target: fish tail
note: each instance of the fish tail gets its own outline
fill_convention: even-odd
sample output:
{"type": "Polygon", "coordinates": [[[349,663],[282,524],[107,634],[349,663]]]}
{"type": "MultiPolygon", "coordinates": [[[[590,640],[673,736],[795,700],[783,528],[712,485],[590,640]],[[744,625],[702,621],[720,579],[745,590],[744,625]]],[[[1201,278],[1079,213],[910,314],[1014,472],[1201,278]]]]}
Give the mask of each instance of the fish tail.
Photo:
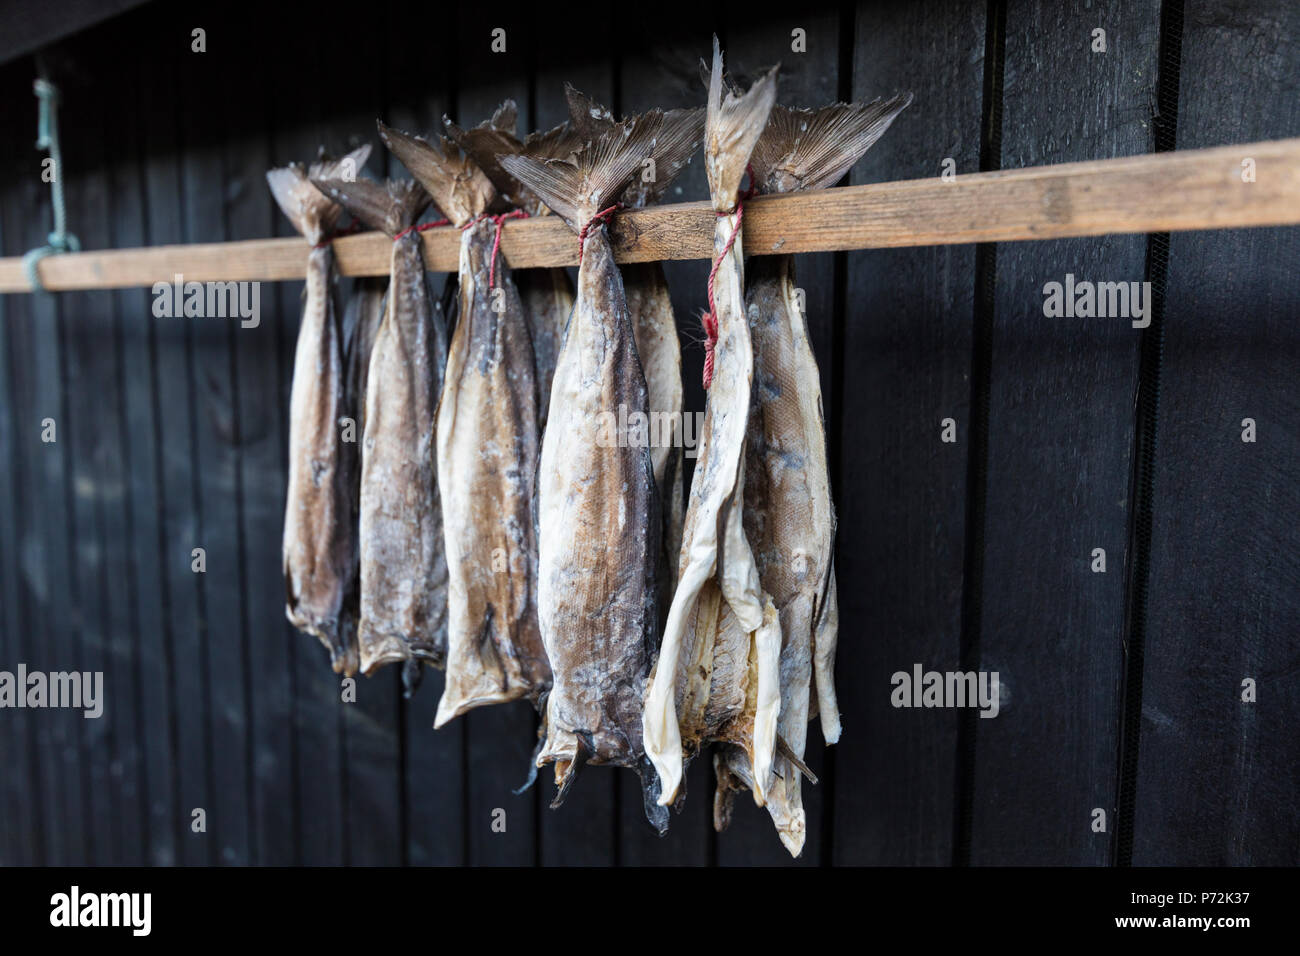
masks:
{"type": "Polygon", "coordinates": [[[532,216],[546,213],[542,203],[526,186],[505,170],[500,161],[503,156],[528,155],[544,159],[562,155],[579,145],[567,123],[545,132],[531,134],[522,140],[515,134],[517,110],[514,100],[506,99],[489,120],[466,130],[445,116],[443,122],[449,136],[482,171],[509,206],[524,209],[532,216]]]}
{"type": "Polygon", "coordinates": [[[314,245],[319,243],[333,226],[340,212],[338,204],[323,194],[310,181],[311,175],[329,178],[340,175],[341,170],[359,171],[368,158],[371,148],[368,144],[354,150],[337,160],[323,157],[306,169],[298,162],[270,170],[266,174],[269,187],[277,203],[298,232],[314,245]]]}
{"type": "Polygon", "coordinates": [[[428,191],[438,209],[456,225],[461,226],[484,213],[496,197],[496,190],[478,165],[450,139],[438,135],[427,139],[390,127],[378,121],[379,135],[389,150],[407,167],[418,182],[428,191]]]}
{"type": "Polygon", "coordinates": [[[726,213],[734,210],[738,201],[739,188],[752,152],[767,122],[775,101],[777,66],[773,68],[751,86],[747,92],[739,95],[728,89],[724,98],[723,60],[719,41],[715,35],[704,138],[706,168],[714,212],[726,213]]]}
{"type": "Polygon", "coordinates": [[[386,183],[360,179],[352,180],[318,177],[312,177],[312,183],[324,194],[347,210],[350,214],[370,228],[384,231],[390,236],[394,236],[412,226],[430,203],[430,196],[419,184],[408,180],[391,180],[386,183]]]}
{"type": "Polygon", "coordinates": [[[663,112],[657,108],[616,123],[607,123],[601,132],[566,159],[544,159],[528,155],[502,156],[501,163],[507,172],[535,194],[576,232],[580,232],[596,213],[616,204],[621,193],[653,152],[663,121],[663,112]]]}
{"type": "Polygon", "coordinates": [[[896,118],[912,101],[912,93],[907,93],[866,103],[838,103],[816,110],[793,109],[775,106],[767,124],[752,153],[751,164],[756,182],[762,192],[770,193],[829,187],[839,180],[866,151],[882,136],[896,118]]]}
{"type": "MultiPolygon", "coordinates": [[[[705,109],[669,109],[665,114],[650,157],[653,161],[648,175],[636,176],[623,194],[624,205],[640,207],[659,198],[690,161],[702,140],[705,109]]],[[[566,82],[565,91],[572,130],[584,140],[594,140],[616,124],[611,111],[566,82]]]]}

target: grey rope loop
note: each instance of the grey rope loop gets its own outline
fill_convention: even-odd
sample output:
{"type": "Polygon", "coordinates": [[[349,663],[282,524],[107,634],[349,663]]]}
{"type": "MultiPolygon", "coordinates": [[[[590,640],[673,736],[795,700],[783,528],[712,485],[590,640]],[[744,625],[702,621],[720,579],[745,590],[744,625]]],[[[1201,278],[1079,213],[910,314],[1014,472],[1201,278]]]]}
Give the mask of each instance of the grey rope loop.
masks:
{"type": "Polygon", "coordinates": [[[62,164],[56,115],[59,96],[57,88],[45,78],[37,78],[32,89],[40,101],[36,149],[48,151],[53,162],[53,175],[51,183],[54,229],[47,237],[47,245],[30,250],[23,257],[23,266],[33,291],[47,292],[40,280],[37,265],[40,260],[54,254],[80,251],[80,243],[77,237],[66,232],[66,212],[61,174],[62,164]]]}

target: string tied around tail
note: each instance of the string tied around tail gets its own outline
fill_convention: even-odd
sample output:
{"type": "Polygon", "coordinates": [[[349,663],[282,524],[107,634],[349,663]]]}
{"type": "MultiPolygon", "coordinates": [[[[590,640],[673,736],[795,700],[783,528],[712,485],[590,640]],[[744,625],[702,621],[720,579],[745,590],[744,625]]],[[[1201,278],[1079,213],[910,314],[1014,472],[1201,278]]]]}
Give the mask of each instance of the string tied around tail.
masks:
{"type": "Polygon", "coordinates": [[[489,289],[495,288],[495,268],[499,252],[504,222],[511,219],[525,219],[530,217],[526,210],[516,209],[508,212],[494,215],[485,213],[471,220],[461,227],[462,231],[466,230],[481,221],[489,220],[495,224],[494,238],[489,271],[489,289]]]}
{"type": "MultiPolygon", "coordinates": [[[[705,353],[703,372],[703,386],[706,390],[710,389],[715,363],[715,356],[719,330],[715,300],[714,285],[717,273],[723,260],[729,255],[739,234],[743,218],[744,202],[756,193],[755,179],[752,166],[748,164],[746,168],[750,181],[750,186],[738,196],[738,201],[734,211],[735,223],[729,238],[722,252],[713,262],[707,283],[708,310],[700,317],[705,337],[704,345],[705,353]]],[[[719,218],[730,213],[719,212],[719,218]]]]}
{"type": "Polygon", "coordinates": [[[392,240],[395,242],[412,233],[422,233],[431,229],[451,224],[449,219],[445,219],[438,220],[411,226],[395,235],[392,240]]]}
{"type": "Polygon", "coordinates": [[[614,213],[624,207],[620,201],[594,214],[580,230],[578,236],[580,244],[578,262],[580,268],[585,250],[585,241],[591,229],[597,224],[607,226],[614,213]]]}

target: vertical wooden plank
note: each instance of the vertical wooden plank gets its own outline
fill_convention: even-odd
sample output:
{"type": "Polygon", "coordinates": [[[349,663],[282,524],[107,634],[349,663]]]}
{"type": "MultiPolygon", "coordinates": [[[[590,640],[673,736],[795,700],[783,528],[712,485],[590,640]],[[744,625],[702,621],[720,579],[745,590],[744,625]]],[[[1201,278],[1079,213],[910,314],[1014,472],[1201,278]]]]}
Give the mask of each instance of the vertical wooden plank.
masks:
{"type": "MultiPolygon", "coordinates": [[[[0,666],[12,672],[24,657],[24,630],[21,531],[26,512],[21,471],[25,463],[19,452],[20,435],[24,430],[15,381],[22,373],[14,351],[13,323],[19,321],[19,296],[0,297],[0,398],[4,410],[0,417],[0,636],[0,666]]],[[[31,865],[39,862],[37,807],[39,782],[34,770],[33,726],[25,720],[13,719],[12,712],[0,724],[0,749],[7,772],[3,775],[0,811],[5,817],[0,856],[3,865],[31,865]]],[[[22,90],[17,72],[11,68],[4,75],[3,94],[0,98],[0,122],[7,128],[19,129],[27,117],[17,108],[22,90]]],[[[32,166],[18,155],[20,139],[13,136],[0,145],[0,170],[4,171],[4,181],[11,184],[32,178],[32,166]]],[[[0,214],[0,247],[6,255],[18,254],[10,218],[0,214]]],[[[6,206],[16,200],[12,186],[6,192],[6,206]]]]}
{"type": "MultiPolygon", "coordinates": [[[[80,727],[90,784],[86,812],[91,835],[82,862],[98,865],[125,862],[121,846],[124,817],[119,790],[121,778],[117,744],[123,720],[131,721],[134,694],[129,642],[120,658],[112,647],[114,634],[108,580],[122,565],[120,517],[124,493],[119,449],[114,430],[113,336],[110,293],[92,292],[61,295],[61,334],[65,380],[65,400],[69,415],[64,441],[68,441],[70,476],[68,561],[79,607],[80,650],[77,671],[103,674],[102,713],[98,719],[82,719],[80,727]],[[111,544],[107,528],[111,524],[115,533],[111,544]]],[[[66,171],[64,182],[70,226],[88,249],[109,246],[109,205],[104,126],[103,84],[75,83],[64,89],[61,119],[65,156],[76,157],[76,165],[66,171]]],[[[91,48],[80,42],[67,49],[81,71],[103,78],[103,72],[91,48]]],[[[138,833],[131,829],[136,848],[131,858],[138,859],[138,833]]]]}
{"type": "MultiPolygon", "coordinates": [[[[1144,237],[1124,236],[999,246],[990,399],[984,567],[979,667],[1000,674],[1001,708],[996,718],[973,720],[977,726],[970,859],[979,864],[1107,864],[1110,838],[1092,829],[1094,807],[1113,814],[1123,614],[1123,576],[1129,515],[1128,496],[1138,336],[1129,317],[1057,318],[1045,315],[1044,287],[1047,282],[1141,282],[1145,259],[1144,237]],[[1106,574],[1092,571],[1096,548],[1105,550],[1106,574]]],[[[1149,153],[1159,13],[1155,0],[1142,0],[1095,10],[1064,10],[1020,2],[1008,3],[1001,159],[1004,168],[1149,153]],[[1096,28],[1106,30],[1106,52],[1092,50],[1096,28]]]]}
{"type": "MultiPolygon", "coordinates": [[[[284,594],[280,546],[286,479],[282,464],[286,437],[280,407],[277,290],[273,284],[262,284],[255,295],[260,314],[258,324],[246,327],[243,320],[233,327],[233,376],[239,428],[239,483],[242,495],[238,582],[245,601],[242,627],[248,638],[248,702],[251,720],[245,730],[251,750],[251,826],[250,861],[262,865],[288,865],[294,863],[292,699],[287,634],[284,625],[284,594]]],[[[228,70],[225,92],[229,128],[236,134],[225,146],[226,225],[231,241],[266,236],[279,212],[266,188],[265,173],[272,163],[268,146],[270,100],[265,94],[274,57],[265,33],[243,39],[236,52],[238,67],[228,70]]]]}
{"type": "MultiPolygon", "coordinates": [[[[411,865],[456,865],[465,863],[464,770],[463,762],[465,723],[459,720],[437,732],[432,729],[437,703],[444,689],[444,672],[427,667],[420,687],[410,699],[402,702],[405,763],[404,788],[406,859],[411,865]]],[[[450,106],[452,73],[445,60],[433,65],[424,61],[424,28],[433,26],[433,16],[388,9],[384,58],[386,73],[386,122],[399,128],[417,131],[430,131],[450,106]]],[[[409,172],[377,141],[373,167],[391,177],[409,178],[409,172]]],[[[429,276],[431,290],[437,295],[449,278],[442,273],[429,276]]]]}
{"type": "MultiPolygon", "coordinates": [[[[731,4],[726,52],[729,70],[750,78],[779,61],[778,103],[796,107],[818,107],[838,101],[840,29],[853,29],[835,9],[783,11],[781,16],[767,17],[756,23],[745,16],[742,4],[731,4]],[[804,31],[804,53],[792,50],[795,29],[804,31]]],[[[799,857],[793,860],[780,842],[768,812],[747,798],[736,799],[731,827],[717,838],[718,860],[721,865],[818,865],[822,860],[824,787],[804,780],[802,794],[806,818],[805,845],[799,857]]],[[[819,363],[824,406],[832,394],[831,350],[837,280],[834,254],[796,255],[795,272],[798,287],[804,289],[810,339],[819,363]]],[[[817,722],[809,727],[806,757],[809,766],[827,788],[835,785],[825,773],[825,746],[817,722]]],[[[835,436],[836,420],[827,417],[828,436],[835,436]]]]}
{"type": "MultiPolygon", "coordinates": [[[[292,692],[293,713],[290,742],[294,760],[292,790],[294,795],[293,828],[296,862],[307,865],[342,865],[345,841],[343,719],[339,679],[333,674],[317,640],[292,628],[280,607],[280,637],[286,649],[292,692]]],[[[300,48],[300,55],[272,57],[270,80],[278,95],[271,98],[270,167],[311,160],[321,144],[321,114],[326,105],[317,85],[326,67],[314,39],[313,24],[286,8],[271,12],[268,27],[272,33],[297,36],[303,30],[313,31],[300,48]]],[[[296,339],[301,319],[303,282],[278,283],[275,288],[276,385],[280,435],[278,472],[288,475],[288,414],[296,339]]],[[[272,211],[272,234],[284,237],[297,235],[278,207],[272,211]]],[[[283,582],[282,572],[277,568],[276,581],[283,582]]]]}
{"type": "MultiPolygon", "coordinates": [[[[21,572],[22,652],[20,659],[31,671],[71,670],[79,665],[76,618],[68,561],[67,469],[68,417],[63,403],[57,299],[48,295],[10,297],[10,328],[14,382],[15,453],[21,469],[18,475],[24,509],[17,531],[21,572]],[[42,441],[43,419],[54,419],[59,440],[50,444],[42,441]]],[[[27,727],[32,765],[28,799],[36,801],[36,859],[51,866],[86,862],[86,786],[80,742],[82,717],[66,711],[25,711],[18,725],[27,727]]],[[[13,255],[45,243],[51,222],[48,185],[39,180],[41,154],[21,148],[16,179],[4,205],[6,240],[13,255]]],[[[15,93],[17,122],[24,129],[36,116],[35,101],[24,82],[15,93]]]]}
{"type": "MultiPolygon", "coordinates": [[[[232,370],[232,355],[238,320],[206,316],[186,319],[195,451],[192,479],[196,525],[193,545],[206,551],[206,570],[199,575],[201,665],[210,705],[206,713],[210,746],[211,787],[209,792],[208,833],[217,863],[243,865],[250,861],[247,693],[243,595],[241,591],[241,548],[242,484],[239,466],[241,424],[232,370]]],[[[213,118],[226,116],[228,71],[238,69],[239,28],[216,17],[207,29],[207,52],[180,59],[178,80],[184,105],[178,124],[183,147],[181,200],[186,242],[214,242],[226,239],[223,156],[213,118]]]]}
{"type": "MultiPolygon", "coordinates": [[[[848,865],[946,865],[951,859],[956,717],[951,711],[899,709],[890,706],[891,675],[918,662],[932,668],[956,668],[960,628],[974,249],[968,246],[848,252],[842,339],[833,365],[842,375],[824,395],[839,443],[837,562],[840,632],[836,671],[844,735],[835,749],[833,863],[848,865]],[[942,422],[949,417],[958,423],[955,442],[942,442],[942,422]]],[[[852,96],[859,101],[911,90],[915,100],[856,167],[853,183],[936,177],[949,157],[960,175],[978,170],[985,17],[982,6],[951,2],[923,7],[858,3],[854,23],[852,96]]],[[[813,726],[809,741],[818,741],[821,727],[813,726]]]]}
{"type": "MultiPolygon", "coordinates": [[[[402,862],[404,851],[402,803],[403,797],[400,668],[385,667],[368,679],[359,679],[357,701],[343,706],[346,755],[348,863],[363,865],[394,865],[402,862]]],[[[327,93],[324,101],[331,104],[322,135],[332,152],[337,153],[357,142],[371,142],[376,150],[373,168],[383,169],[383,145],[377,141],[374,120],[382,110],[384,23],[378,16],[361,19],[345,38],[323,30],[316,42],[330,64],[353,57],[360,66],[352,72],[327,66],[321,85],[327,93]]],[[[351,283],[342,279],[338,291],[345,294],[351,283]]]]}
{"type": "MultiPolygon", "coordinates": [[[[141,851],[147,864],[168,866],[176,862],[180,818],[177,803],[177,769],[170,744],[173,715],[171,649],[165,622],[168,589],[164,561],[160,552],[161,454],[155,405],[156,371],[151,290],[133,289],[114,292],[119,425],[127,488],[124,510],[128,536],[125,564],[130,612],[127,640],[133,641],[137,658],[136,685],[139,696],[135,727],[123,732],[135,736],[139,750],[139,803],[143,817],[141,851]]],[[[111,176],[113,246],[123,248],[150,244],[145,207],[147,161],[141,146],[149,116],[141,106],[142,91],[155,67],[141,60],[125,71],[116,119],[120,129],[111,176]]]]}
{"type": "MultiPolygon", "coordinates": [[[[535,786],[519,796],[512,793],[526,778],[536,740],[537,716],[530,704],[519,701],[508,704],[479,708],[464,715],[466,742],[466,831],[468,862],[475,865],[533,865],[539,856],[538,818],[543,806],[541,786],[535,786]],[[506,811],[506,832],[493,832],[493,814],[497,809],[506,811]]],[[[523,11],[462,7],[457,12],[455,66],[458,85],[453,117],[463,126],[475,124],[488,117],[506,97],[515,99],[520,109],[518,121],[521,128],[531,128],[528,78],[532,48],[529,19],[523,11]],[[492,31],[496,26],[506,30],[506,53],[491,52],[492,31]]]]}
{"type": "MultiPolygon", "coordinates": [[[[578,22],[555,18],[534,8],[529,40],[537,64],[533,78],[535,109],[532,126],[545,130],[569,119],[563,85],[566,80],[604,104],[610,104],[614,93],[613,68],[608,54],[611,24],[603,18],[578,22]]],[[[631,773],[623,769],[591,767],[583,771],[561,807],[550,810],[549,803],[554,794],[553,776],[548,769],[540,772],[537,787],[542,804],[539,836],[541,865],[609,866],[617,860],[618,808],[620,778],[631,773]]]]}
{"type": "MultiPolygon", "coordinates": [[[[120,865],[143,865],[148,859],[148,796],[141,714],[141,640],[136,609],[136,573],[133,544],[134,533],[126,415],[126,384],[123,376],[121,294],[106,291],[97,298],[97,308],[101,313],[103,356],[96,358],[103,424],[98,443],[97,467],[101,488],[97,497],[99,533],[103,558],[100,586],[103,591],[105,644],[105,719],[110,719],[113,747],[110,774],[116,799],[114,808],[120,840],[111,860],[120,865]]],[[[101,101],[100,112],[105,147],[99,172],[105,194],[105,218],[99,231],[106,246],[118,243],[115,224],[123,212],[116,188],[124,169],[134,169],[133,123],[129,121],[126,105],[115,96],[111,107],[101,101]]],[[[134,82],[134,67],[113,59],[101,75],[112,77],[104,89],[130,89],[134,82]]],[[[96,50],[124,41],[126,34],[115,24],[110,44],[96,43],[96,50]]],[[[126,212],[138,222],[138,211],[126,212]]]]}
{"type": "MultiPolygon", "coordinates": [[[[1300,707],[1295,641],[1300,632],[1300,577],[1294,516],[1300,503],[1300,407],[1296,387],[1300,340],[1294,321],[1300,296],[1294,265],[1300,255],[1300,232],[1293,228],[1175,234],[1170,240],[1155,466],[1154,514],[1133,858],[1138,865],[1294,865],[1300,861],[1300,751],[1292,717],[1300,707]],[[1243,702],[1243,680],[1254,680],[1257,702],[1243,702]],[[1255,422],[1255,442],[1242,441],[1246,418],[1255,422]]],[[[1293,5],[1217,4],[1188,0],[1183,27],[1177,146],[1186,149],[1300,135],[1300,111],[1285,79],[1300,70],[1300,12],[1293,5]]],[[[1263,182],[1273,171],[1262,165],[1254,173],[1263,182]]]]}
{"type": "MultiPolygon", "coordinates": [[[[219,821],[210,771],[211,740],[206,719],[213,705],[204,674],[200,576],[191,570],[192,549],[200,546],[197,494],[197,420],[189,352],[190,321],[178,317],[151,319],[153,405],[156,411],[155,432],[159,459],[158,544],[165,601],[164,630],[167,642],[172,714],[166,731],[176,773],[174,798],[179,825],[176,862],[189,865],[215,863],[219,821]],[[205,810],[208,830],[204,834],[192,830],[193,811],[205,810]]],[[[183,210],[182,142],[178,129],[181,113],[191,106],[180,97],[178,88],[189,52],[189,34],[172,22],[160,29],[159,56],[140,93],[145,117],[146,168],[144,174],[149,239],[156,245],[188,241],[183,210]]]]}
{"type": "MultiPolygon", "coordinates": [[[[630,7],[620,7],[614,20],[619,51],[617,113],[630,114],[656,107],[667,109],[701,107],[706,101],[699,70],[700,59],[711,54],[712,11],[704,9],[683,13],[681,19],[665,14],[662,20],[665,28],[677,21],[681,29],[671,34],[650,35],[645,28],[644,11],[630,7]]],[[[680,813],[672,814],[669,832],[661,839],[645,819],[641,787],[635,775],[626,774],[619,781],[620,821],[619,863],[626,866],[678,865],[702,866],[714,860],[712,818],[713,777],[710,758],[706,756],[690,764],[683,783],[686,795],[680,813]]],[[[706,304],[707,261],[665,262],[664,266],[682,347],[683,409],[686,414],[702,413],[705,404],[702,383],[703,339],[698,316],[706,304]]],[[[665,203],[708,199],[708,187],[701,154],[697,154],[668,191],[665,203]]],[[[688,489],[694,464],[693,449],[686,449],[684,480],[688,489]]]]}

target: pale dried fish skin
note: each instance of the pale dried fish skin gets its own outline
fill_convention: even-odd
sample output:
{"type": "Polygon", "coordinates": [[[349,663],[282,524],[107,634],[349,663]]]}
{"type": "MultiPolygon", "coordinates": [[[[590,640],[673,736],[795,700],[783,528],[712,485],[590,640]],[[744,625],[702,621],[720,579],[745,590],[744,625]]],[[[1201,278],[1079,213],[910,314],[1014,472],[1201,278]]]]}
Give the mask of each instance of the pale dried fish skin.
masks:
{"type": "Polygon", "coordinates": [[[495,225],[483,219],[464,231],[461,245],[459,318],[453,338],[437,422],[437,449],[449,576],[447,681],[435,718],[435,728],[475,707],[528,697],[535,703],[550,685],[550,671],[536,618],[537,556],[533,506],[538,454],[537,395],[532,347],[517,290],[505,262],[497,259],[497,288],[488,288],[495,225]]]}
{"type": "Polygon", "coordinates": [[[657,625],[654,584],[658,545],[658,503],[649,449],[624,443],[605,448],[594,433],[595,422],[618,407],[646,410],[646,385],[637,358],[629,316],[622,304],[621,282],[603,230],[588,240],[574,312],[562,352],[552,396],[552,426],[544,440],[539,492],[541,553],[539,598],[543,633],[556,678],[547,702],[548,737],[537,761],[640,766],[641,702],[657,625]]]}
{"type": "Polygon", "coordinates": [[[312,245],[307,262],[303,315],[297,343],[290,402],[289,467],[282,555],[286,592],[286,616],[294,626],[317,637],[329,651],[334,671],[352,675],[358,666],[358,652],[349,615],[349,599],[354,596],[357,559],[355,500],[356,445],[343,440],[342,421],[347,409],[342,331],[333,299],[333,250],[322,244],[341,212],[338,205],[313,185],[308,175],[329,175],[349,162],[355,170],[365,163],[371,148],[364,145],[336,162],[323,154],[308,170],[298,163],[268,171],[266,178],[277,203],[296,228],[312,245]]]}
{"type": "MultiPolygon", "coordinates": [[[[729,620],[723,610],[701,623],[695,609],[702,596],[712,601],[708,588],[717,587],[734,621],[747,635],[744,711],[730,720],[725,734],[745,740],[757,768],[755,796],[761,804],[775,741],[774,689],[778,683],[771,608],[759,585],[757,570],[743,530],[743,466],[753,361],[743,302],[744,274],[743,243],[736,203],[750,153],[775,99],[775,69],[742,96],[722,95],[722,57],[716,38],[705,129],[705,160],[715,218],[713,291],[718,334],[701,444],[687,507],[678,580],[645,705],[643,729],[647,752],[663,782],[660,804],[670,805],[676,797],[684,769],[684,748],[712,738],[714,727],[683,726],[677,702],[687,690],[727,699],[739,693],[739,648],[720,647],[699,625],[722,627],[729,620]],[[682,661],[698,661],[704,647],[711,647],[713,662],[708,687],[681,672],[682,661]],[[726,651],[729,667],[719,671],[719,650],[726,651]]],[[[708,706],[684,699],[682,714],[708,714],[708,706]]]]}
{"type": "Polygon", "coordinates": [[[329,651],[335,672],[355,672],[356,658],[342,613],[356,570],[356,540],[353,530],[355,508],[351,495],[356,464],[355,446],[342,441],[341,419],[345,417],[344,376],[341,333],[330,289],[333,255],[329,248],[315,248],[309,255],[305,293],[305,307],[298,339],[290,403],[289,468],[283,547],[287,617],[294,626],[319,638],[329,651]]]}
{"type": "Polygon", "coordinates": [[[366,373],[361,435],[359,620],[357,630],[362,672],[368,674],[386,663],[420,661],[442,667],[446,655],[447,581],[440,499],[433,450],[436,405],[441,388],[447,347],[445,321],[440,308],[429,294],[419,234],[411,229],[429,203],[429,195],[414,181],[316,180],[317,185],[361,220],[394,238],[390,259],[390,280],[384,316],[375,332],[366,373]]]}
{"type": "Polygon", "coordinates": [[[641,711],[657,627],[656,569],[660,529],[658,489],[650,447],[609,423],[623,413],[623,422],[648,416],[649,394],[623,285],[603,223],[589,225],[622,189],[652,149],[663,118],[657,110],[619,123],[612,123],[566,162],[511,155],[501,159],[504,169],[537,194],[583,238],[577,294],[556,367],[539,477],[539,604],[543,636],[554,673],[554,685],[547,699],[544,740],[536,764],[554,763],[560,803],[583,762],[629,767],[640,775],[646,818],[661,832],[667,829],[668,812],[660,803],[660,782],[643,749],[641,711]]]}
{"type": "Polygon", "coordinates": [[[365,674],[386,663],[417,659],[442,667],[446,656],[447,571],[443,546],[443,522],[434,452],[435,411],[442,381],[447,336],[441,311],[428,294],[418,234],[411,234],[394,242],[388,307],[373,346],[364,411],[361,493],[361,607],[359,635],[365,674]]]}

